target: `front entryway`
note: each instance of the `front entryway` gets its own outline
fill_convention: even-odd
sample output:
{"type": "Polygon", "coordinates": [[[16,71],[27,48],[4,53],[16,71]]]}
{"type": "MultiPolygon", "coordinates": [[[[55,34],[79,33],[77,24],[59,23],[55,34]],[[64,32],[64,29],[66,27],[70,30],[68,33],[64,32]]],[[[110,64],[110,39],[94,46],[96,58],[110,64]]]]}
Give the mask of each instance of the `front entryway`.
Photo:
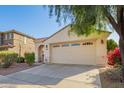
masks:
{"type": "Polygon", "coordinates": [[[38,62],[44,62],[44,54],[43,49],[44,45],[40,45],[38,49],[38,62]]]}

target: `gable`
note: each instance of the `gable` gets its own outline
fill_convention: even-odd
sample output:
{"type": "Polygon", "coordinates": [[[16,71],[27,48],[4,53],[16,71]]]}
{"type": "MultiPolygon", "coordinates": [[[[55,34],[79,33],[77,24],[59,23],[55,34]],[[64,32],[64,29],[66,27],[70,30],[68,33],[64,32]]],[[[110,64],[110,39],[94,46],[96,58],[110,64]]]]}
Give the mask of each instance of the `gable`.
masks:
{"type": "Polygon", "coordinates": [[[103,31],[99,34],[95,32],[88,36],[77,36],[74,32],[70,32],[71,29],[70,26],[66,26],[66,27],[57,32],[48,38],[48,39],[43,42],[46,43],[53,43],[62,42],[75,41],[84,40],[93,39],[97,39],[101,37],[104,38],[102,37],[107,38],[108,37],[110,33],[108,32],[103,31]]]}

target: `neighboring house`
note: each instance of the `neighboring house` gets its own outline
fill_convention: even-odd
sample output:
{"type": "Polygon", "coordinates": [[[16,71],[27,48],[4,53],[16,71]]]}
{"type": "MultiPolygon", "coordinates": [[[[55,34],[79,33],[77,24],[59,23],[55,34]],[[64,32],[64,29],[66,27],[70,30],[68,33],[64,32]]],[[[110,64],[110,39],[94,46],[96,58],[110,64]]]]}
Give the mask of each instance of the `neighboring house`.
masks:
{"type": "Polygon", "coordinates": [[[75,34],[76,33],[70,32],[70,26],[66,26],[51,36],[47,38],[44,38],[38,39],[36,43],[35,42],[36,48],[36,61],[43,61],[45,63],[51,63],[68,64],[77,64],[94,65],[105,65],[107,60],[106,58],[107,54],[107,50],[106,45],[107,38],[110,34],[110,32],[102,31],[99,33],[95,32],[90,35],[86,37],[87,36],[80,36],[80,37],[75,34]]]}
{"type": "Polygon", "coordinates": [[[0,51],[4,50],[8,50],[13,51],[17,53],[19,54],[17,55],[24,56],[24,53],[35,52],[35,38],[32,37],[20,32],[18,32],[14,30],[9,30],[11,31],[1,32],[0,33],[0,51]]]}

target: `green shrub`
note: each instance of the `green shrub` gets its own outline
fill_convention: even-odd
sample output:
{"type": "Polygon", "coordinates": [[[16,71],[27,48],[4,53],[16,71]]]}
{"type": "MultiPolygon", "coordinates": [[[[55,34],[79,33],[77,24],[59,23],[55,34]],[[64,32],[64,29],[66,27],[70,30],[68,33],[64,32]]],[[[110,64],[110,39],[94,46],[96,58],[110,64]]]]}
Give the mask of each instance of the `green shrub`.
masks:
{"type": "Polygon", "coordinates": [[[25,58],[23,57],[18,57],[17,59],[17,63],[24,63],[25,62],[25,58]]]}
{"type": "Polygon", "coordinates": [[[109,51],[113,51],[117,46],[118,48],[118,44],[112,39],[108,39],[110,40],[107,40],[107,49],[108,53],[109,51]]]}
{"type": "Polygon", "coordinates": [[[34,64],[35,60],[35,54],[33,53],[25,53],[25,58],[27,65],[28,63],[30,67],[31,66],[34,64]]]}
{"type": "Polygon", "coordinates": [[[18,54],[14,52],[10,51],[0,51],[0,67],[7,68],[12,64],[12,63],[17,61],[17,58],[18,54]]]}

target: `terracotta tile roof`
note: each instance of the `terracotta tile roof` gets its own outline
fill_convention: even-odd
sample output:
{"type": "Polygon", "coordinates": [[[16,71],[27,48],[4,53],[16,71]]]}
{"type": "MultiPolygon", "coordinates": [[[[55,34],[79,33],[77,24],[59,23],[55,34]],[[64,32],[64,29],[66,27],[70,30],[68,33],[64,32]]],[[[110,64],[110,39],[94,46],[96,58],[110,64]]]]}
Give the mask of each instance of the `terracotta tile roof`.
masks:
{"type": "Polygon", "coordinates": [[[35,38],[24,33],[17,31],[14,29],[6,31],[0,31],[0,33],[10,33],[10,32],[18,34],[25,36],[29,38],[35,39],[35,38]]]}

